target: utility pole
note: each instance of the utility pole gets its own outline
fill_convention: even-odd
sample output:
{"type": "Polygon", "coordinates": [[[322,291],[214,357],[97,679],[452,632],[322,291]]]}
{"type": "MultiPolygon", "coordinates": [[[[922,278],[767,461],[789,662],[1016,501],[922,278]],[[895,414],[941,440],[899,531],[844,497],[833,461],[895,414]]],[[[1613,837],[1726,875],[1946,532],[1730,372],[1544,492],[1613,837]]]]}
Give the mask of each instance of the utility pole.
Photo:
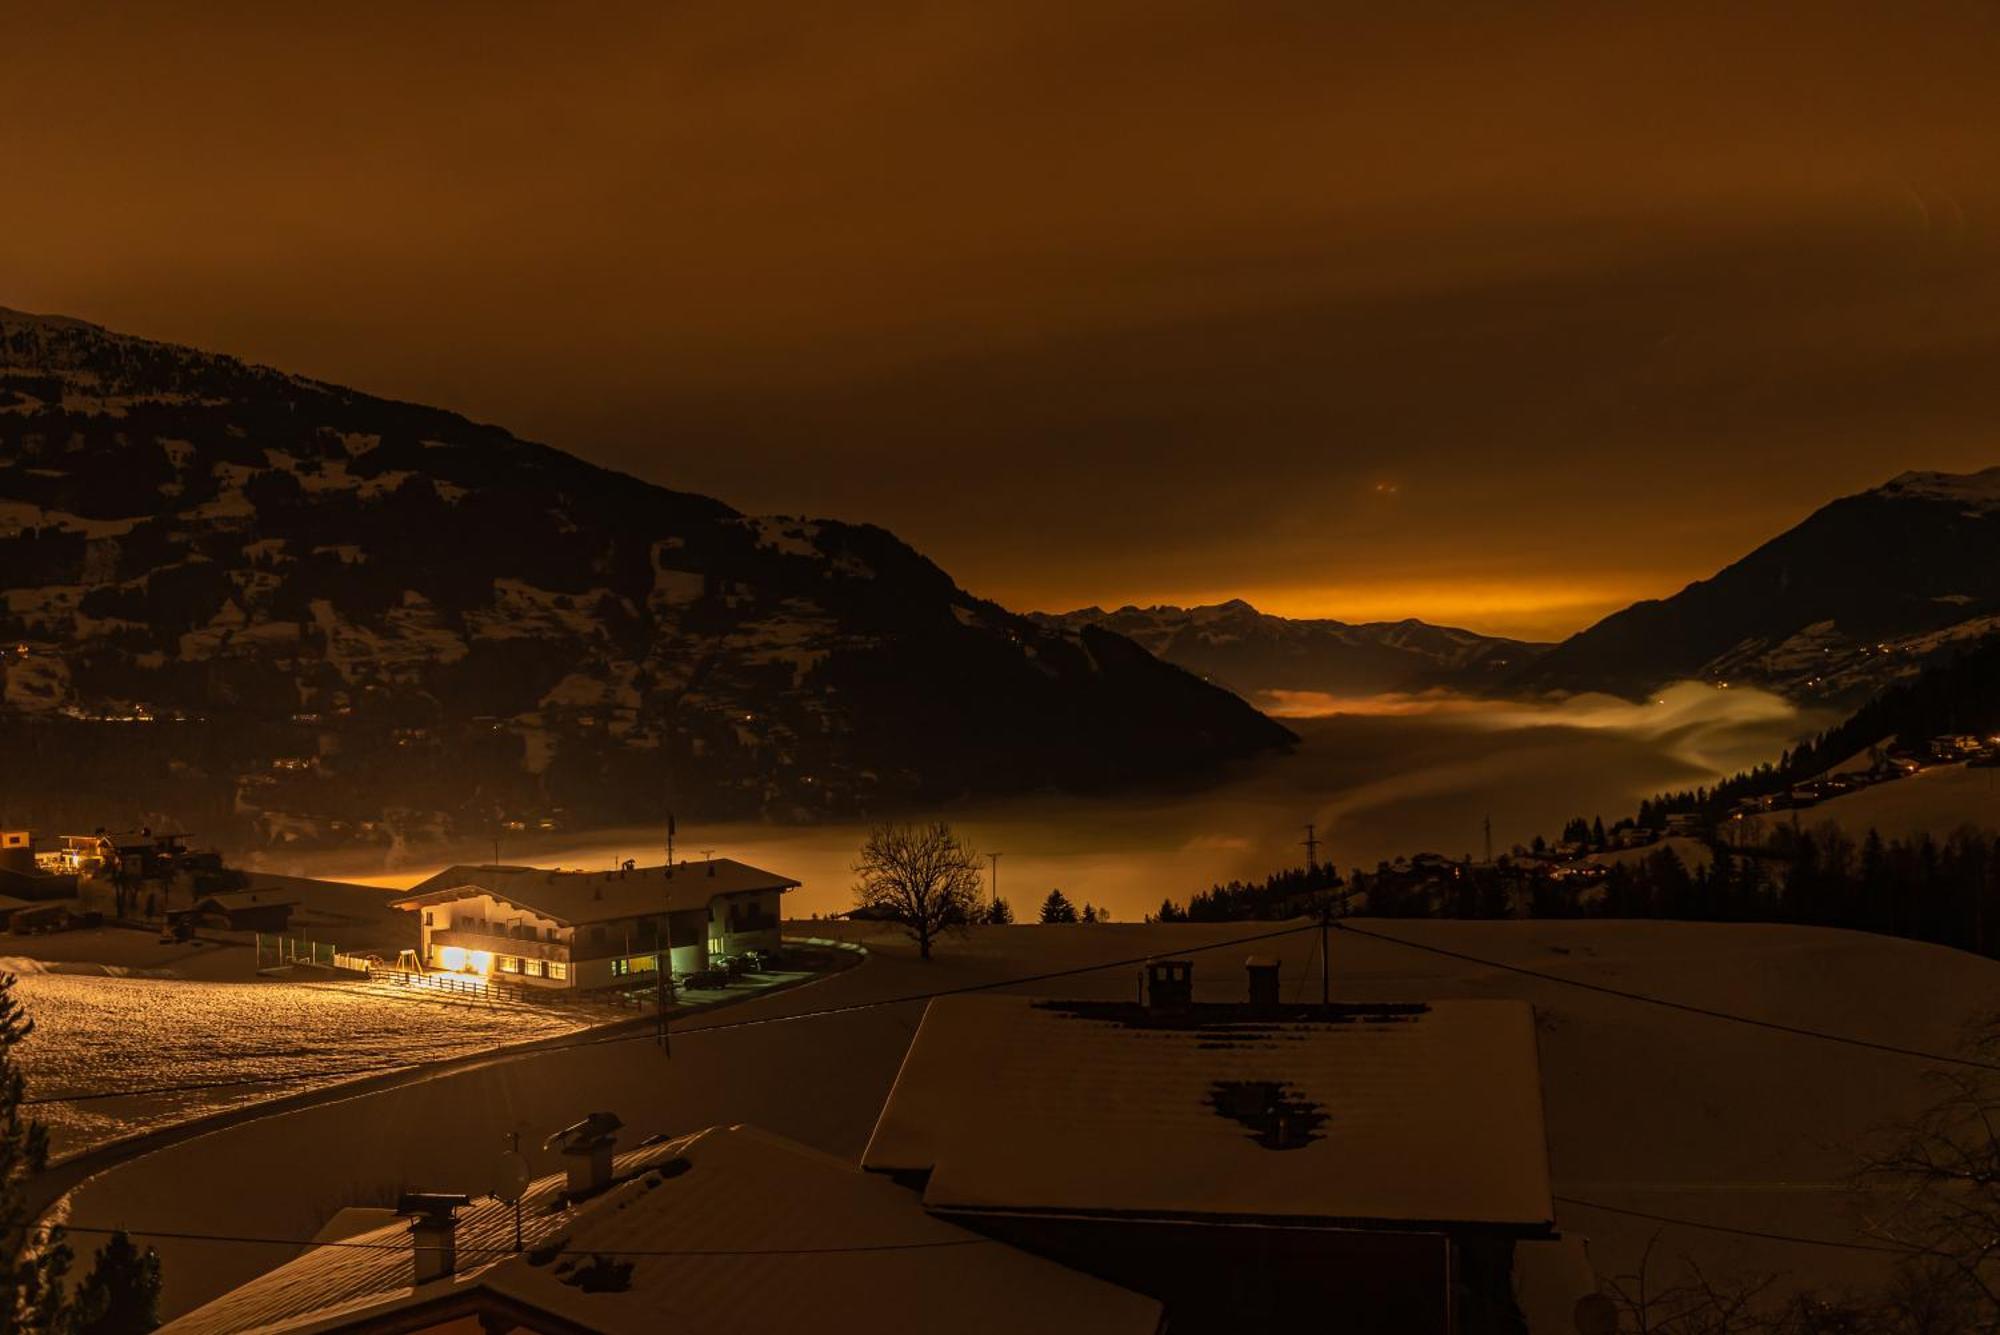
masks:
{"type": "Polygon", "coordinates": [[[1483,819],[1484,849],[1484,861],[1489,864],[1493,861],[1492,842],[1492,831],[1490,813],[1483,819]]]}
{"type": "Polygon", "coordinates": [[[674,815],[670,810],[667,817],[666,832],[666,857],[667,875],[671,877],[674,861],[674,845],[676,833],[676,824],[674,815]]]}
{"type": "Polygon", "coordinates": [[[1333,915],[1333,901],[1330,895],[1320,901],[1320,954],[1323,1010],[1330,1007],[1330,959],[1329,952],[1331,919],[1333,915]]]}
{"type": "Polygon", "coordinates": [[[1308,854],[1307,870],[1317,870],[1317,849],[1321,841],[1317,840],[1314,823],[1308,823],[1305,827],[1307,838],[1302,842],[1308,854]]]}
{"type": "Polygon", "coordinates": [[[671,974],[673,939],[671,896],[672,884],[669,877],[665,899],[664,930],[665,950],[656,957],[656,994],[657,1042],[664,1056],[671,1058],[669,1014],[673,999],[673,982],[671,974]]]}
{"type": "Polygon", "coordinates": [[[993,904],[997,905],[999,901],[997,885],[997,868],[998,860],[1002,853],[995,851],[988,854],[991,867],[989,883],[989,888],[993,904]]]}

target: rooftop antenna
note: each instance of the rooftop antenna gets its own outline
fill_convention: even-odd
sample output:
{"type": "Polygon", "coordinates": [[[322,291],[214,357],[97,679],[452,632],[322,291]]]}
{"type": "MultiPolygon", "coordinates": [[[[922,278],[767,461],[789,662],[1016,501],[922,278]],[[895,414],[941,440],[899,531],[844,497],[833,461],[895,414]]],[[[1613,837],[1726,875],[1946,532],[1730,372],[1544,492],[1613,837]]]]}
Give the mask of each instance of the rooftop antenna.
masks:
{"type": "Polygon", "coordinates": [[[667,816],[666,831],[666,859],[667,873],[670,877],[674,863],[674,846],[676,834],[676,821],[673,813],[670,809],[667,816]]]}
{"type": "Polygon", "coordinates": [[[1484,848],[1484,861],[1490,864],[1493,860],[1492,841],[1492,826],[1489,812],[1483,820],[1484,848]]]}
{"type": "Polygon", "coordinates": [[[1317,856],[1317,849],[1321,843],[1316,836],[1314,823],[1307,823],[1305,827],[1307,837],[1302,843],[1308,854],[1308,870],[1316,870],[1318,865],[1317,856]]]}

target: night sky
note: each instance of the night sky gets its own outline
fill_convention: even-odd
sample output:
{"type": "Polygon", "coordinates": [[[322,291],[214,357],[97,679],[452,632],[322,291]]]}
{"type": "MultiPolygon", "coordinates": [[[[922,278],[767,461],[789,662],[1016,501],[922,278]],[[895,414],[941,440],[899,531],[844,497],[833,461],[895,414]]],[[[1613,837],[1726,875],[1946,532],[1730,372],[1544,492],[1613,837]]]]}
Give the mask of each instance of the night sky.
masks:
{"type": "Polygon", "coordinates": [[[1969,469],[2000,463],[1999,8],[1990,3],[1661,5],[1030,2],[951,7],[727,3],[129,7],[2,4],[0,305],[77,316],[471,414],[666,485],[711,493],[745,509],[872,520],[897,530],[976,591],[1020,608],[1246,596],[1273,611],[1364,619],[1410,615],[1548,637],[1707,573],[1826,501],[1910,467],[1969,469]]]}

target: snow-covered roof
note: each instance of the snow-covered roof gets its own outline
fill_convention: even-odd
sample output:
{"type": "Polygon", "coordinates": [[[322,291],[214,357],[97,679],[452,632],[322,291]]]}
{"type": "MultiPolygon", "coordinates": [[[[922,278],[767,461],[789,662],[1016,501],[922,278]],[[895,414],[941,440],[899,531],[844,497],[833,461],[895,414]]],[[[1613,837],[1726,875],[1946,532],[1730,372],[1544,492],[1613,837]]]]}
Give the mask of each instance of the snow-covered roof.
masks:
{"type": "Polygon", "coordinates": [[[864,1155],[864,1168],[929,1176],[923,1200],[937,1211],[1128,1213],[1152,1217],[1293,1219],[1354,1224],[1477,1223],[1537,1233],[1553,1221],[1533,1010],[1517,1001],[1443,1001],[1420,1007],[1290,1007],[1271,1019],[1255,1018],[1247,1007],[1202,1006],[1183,1023],[1149,1023],[1138,1005],[1047,1002],[1005,995],[933,999],[864,1155]]]}
{"type": "Polygon", "coordinates": [[[676,863],[670,877],[664,865],[621,871],[564,871],[522,866],[484,864],[454,865],[421,882],[393,904],[396,908],[415,909],[481,892],[565,924],[589,923],[659,914],[668,910],[698,907],[719,896],[796,888],[800,882],[725,857],[699,863],[676,863]]]}
{"type": "Polygon", "coordinates": [[[408,1221],[399,1219],[370,1228],[367,1212],[345,1211],[321,1234],[325,1244],[164,1326],[161,1335],[329,1331],[397,1317],[410,1322],[493,1310],[612,1335],[652,1333],[670,1324],[722,1334],[803,1329],[864,1329],[884,1335],[932,1330],[1155,1333],[1161,1318],[1157,1302],[996,1243],[927,1214],[911,1194],[828,1155],[752,1128],[713,1129],[617,1158],[615,1186],[575,1206],[565,1205],[560,1174],[536,1180],[522,1201],[525,1252],[512,1252],[513,1209],[491,1198],[460,1210],[456,1231],[459,1270],[451,1277],[414,1286],[408,1221]]]}

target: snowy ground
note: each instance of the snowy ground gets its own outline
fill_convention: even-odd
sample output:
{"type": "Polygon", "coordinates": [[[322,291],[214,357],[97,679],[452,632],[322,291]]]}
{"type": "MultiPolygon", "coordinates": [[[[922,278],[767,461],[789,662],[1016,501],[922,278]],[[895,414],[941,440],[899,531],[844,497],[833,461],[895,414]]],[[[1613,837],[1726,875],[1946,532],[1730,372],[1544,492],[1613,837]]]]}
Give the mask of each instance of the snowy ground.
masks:
{"type": "Polygon", "coordinates": [[[354,1078],[355,1073],[459,1056],[573,1031],[596,1017],[565,1010],[486,1006],[391,998],[348,983],[221,982],[49,972],[21,973],[15,991],[36,1025],[20,1052],[32,1099],[240,1081],[258,1082],[40,1105],[35,1112],[50,1128],[56,1158],[126,1135],[271,1097],[274,1088],[290,1093],[354,1078]]]}
{"type": "Polygon", "coordinates": [[[1963,764],[1934,766],[1904,778],[1877,784],[1803,809],[1748,818],[1745,823],[1768,828],[1771,824],[1796,822],[1807,831],[1831,823],[1853,839],[1862,839],[1871,827],[1879,831],[1884,839],[1905,838],[1927,832],[1941,839],[1962,826],[1975,826],[1991,832],[2000,829],[2000,768],[1973,768],[1963,764]]]}
{"type": "MultiPolygon", "coordinates": [[[[646,1133],[748,1122],[851,1159],[859,1156],[923,1011],[911,994],[1232,940],[1255,925],[988,928],[942,942],[935,962],[922,964],[892,930],[845,926],[873,952],[866,966],[684,1023],[668,1060],[643,1041],[536,1053],[242,1124],[119,1165],[84,1184],[70,1200],[73,1223],[304,1239],[342,1205],[390,1203],[401,1188],[484,1191],[506,1133],[519,1131],[538,1172],[555,1166],[538,1148],[546,1133],[596,1108],[617,1112],[635,1141],[646,1133]],[[864,1002],[885,1004],[771,1025],[739,1023],[864,1002]]],[[[1777,1272],[1791,1285],[1839,1286],[1876,1279],[1875,1257],[1838,1249],[1652,1223],[1604,1207],[1835,1241],[1860,1235],[1840,1182],[1882,1123],[1911,1115],[1932,1099],[1925,1062],[1636,1003],[1358,936],[1334,935],[1333,995],[1349,1001],[1521,996],[1537,1006],[1551,1161],[1563,1230],[1588,1240],[1591,1260],[1608,1274],[1629,1268],[1657,1232],[1660,1265],[1691,1256],[1715,1274],[1777,1272]]],[[[1364,925],[1409,940],[1605,985],[1931,1051],[1949,1051],[2000,991],[2000,965],[1938,947],[1822,929],[1730,924],[1398,921],[1364,925]]],[[[162,1239],[169,1312],[179,1311],[294,1254],[293,1248],[162,1239]]],[[[1104,998],[1136,995],[1136,967],[1123,966],[1009,989],[1047,996],[1104,998]]],[[[1254,946],[1281,958],[1287,995],[1311,995],[1319,986],[1315,930],[1254,946]]],[[[1244,944],[1194,956],[1201,996],[1241,996],[1244,944]]]]}

